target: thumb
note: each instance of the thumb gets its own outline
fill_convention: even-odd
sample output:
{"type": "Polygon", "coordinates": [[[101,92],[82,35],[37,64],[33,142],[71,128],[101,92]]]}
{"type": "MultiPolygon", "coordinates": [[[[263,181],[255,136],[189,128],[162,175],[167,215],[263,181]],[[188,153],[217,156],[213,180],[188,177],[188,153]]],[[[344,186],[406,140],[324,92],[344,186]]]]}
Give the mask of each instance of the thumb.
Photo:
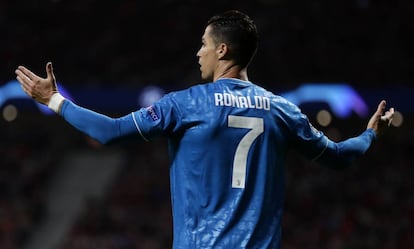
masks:
{"type": "Polygon", "coordinates": [[[51,80],[52,84],[53,91],[57,92],[58,91],[57,86],[56,79],[54,75],[53,70],[52,62],[48,62],[46,65],[47,79],[50,80],[51,80]]]}
{"type": "Polygon", "coordinates": [[[53,69],[52,62],[48,62],[46,65],[47,78],[49,79],[53,79],[55,78],[53,73],[53,69]]]}
{"type": "Polygon", "coordinates": [[[383,113],[385,109],[386,105],[386,101],[384,100],[382,100],[379,104],[377,110],[376,109],[376,114],[377,116],[381,116],[383,113]]]}

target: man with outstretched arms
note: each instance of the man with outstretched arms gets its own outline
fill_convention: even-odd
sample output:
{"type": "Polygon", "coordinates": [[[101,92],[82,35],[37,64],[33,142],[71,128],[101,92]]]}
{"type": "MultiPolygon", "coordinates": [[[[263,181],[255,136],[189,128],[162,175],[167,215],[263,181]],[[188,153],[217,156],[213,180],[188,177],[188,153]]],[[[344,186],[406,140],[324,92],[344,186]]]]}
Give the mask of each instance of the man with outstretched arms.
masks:
{"type": "Polygon", "coordinates": [[[314,128],[297,106],[253,83],[247,78],[247,68],[256,51],[257,41],[257,30],[252,20],[246,15],[238,11],[229,11],[212,17],[207,24],[202,39],[202,46],[197,53],[202,79],[209,82],[167,94],[152,105],[118,118],[112,118],[81,107],[61,96],[58,91],[51,63],[46,64],[47,78],[41,78],[23,66],[16,68],[17,78],[25,92],[40,103],[47,105],[79,130],[103,143],[113,142],[128,137],[149,141],[156,137],[163,136],[169,139],[171,164],[170,177],[173,214],[173,249],[204,248],[280,248],[285,178],[285,161],[287,153],[290,149],[298,150],[310,159],[334,168],[343,168],[367,151],[375,138],[390,124],[394,110],[385,111],[385,101],[380,102],[376,111],[369,121],[366,129],[358,136],[336,143],[314,128]]]}

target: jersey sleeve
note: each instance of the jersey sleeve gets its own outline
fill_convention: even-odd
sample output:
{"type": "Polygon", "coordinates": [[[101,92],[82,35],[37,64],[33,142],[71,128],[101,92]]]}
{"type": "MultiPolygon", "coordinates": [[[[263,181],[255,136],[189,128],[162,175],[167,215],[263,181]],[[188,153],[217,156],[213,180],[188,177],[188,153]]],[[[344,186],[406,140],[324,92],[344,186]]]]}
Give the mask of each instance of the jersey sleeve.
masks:
{"type": "Polygon", "coordinates": [[[359,157],[366,153],[366,152],[370,147],[376,137],[376,132],[372,129],[367,129],[362,133],[358,136],[350,138],[340,142],[334,142],[328,139],[327,147],[323,153],[318,157],[314,160],[330,167],[340,169],[345,167],[349,165],[359,157]]]}
{"type": "Polygon", "coordinates": [[[172,94],[167,94],[159,100],[152,105],[141,109],[137,111],[132,113],[132,116],[136,126],[143,139],[148,141],[156,137],[163,136],[168,136],[178,131],[182,125],[183,119],[180,111],[176,102],[172,96],[172,94]]]}
{"type": "Polygon", "coordinates": [[[341,169],[351,164],[356,159],[367,151],[376,137],[375,133],[372,129],[368,129],[358,136],[350,138],[340,142],[335,142],[330,139],[320,131],[313,127],[306,115],[302,113],[298,107],[292,104],[288,104],[288,108],[284,115],[284,119],[287,126],[290,131],[291,137],[292,147],[310,159],[332,168],[341,169]]]}
{"type": "Polygon", "coordinates": [[[308,158],[313,160],[318,157],[325,152],[329,144],[329,139],[320,131],[313,127],[308,118],[305,114],[303,114],[299,108],[293,104],[287,102],[282,112],[281,117],[284,123],[289,130],[290,134],[290,144],[294,149],[298,151],[304,155],[308,158]]]}
{"type": "Polygon", "coordinates": [[[112,118],[107,116],[76,105],[70,100],[67,99],[63,102],[60,114],[64,119],[74,127],[84,133],[95,139],[101,143],[105,144],[129,138],[139,138],[138,131],[133,121],[132,113],[118,118],[112,118]]]}

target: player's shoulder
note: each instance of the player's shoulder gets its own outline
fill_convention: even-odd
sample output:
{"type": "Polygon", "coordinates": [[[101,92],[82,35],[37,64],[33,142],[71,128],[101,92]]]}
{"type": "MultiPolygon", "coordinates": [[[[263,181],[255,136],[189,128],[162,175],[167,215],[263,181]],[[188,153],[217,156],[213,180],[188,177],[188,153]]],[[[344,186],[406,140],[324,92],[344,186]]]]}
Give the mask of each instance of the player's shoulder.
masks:
{"type": "Polygon", "coordinates": [[[285,109],[293,110],[297,110],[300,108],[292,102],[287,99],[286,98],[279,95],[275,95],[274,93],[272,100],[274,103],[281,107],[285,109]]]}
{"type": "Polygon", "coordinates": [[[166,94],[167,97],[177,99],[184,99],[194,97],[194,95],[200,95],[205,93],[212,90],[210,89],[215,86],[213,82],[209,82],[207,83],[198,83],[194,85],[187,87],[188,88],[173,91],[166,94]]]}
{"type": "Polygon", "coordinates": [[[261,86],[253,84],[256,89],[261,92],[262,95],[269,98],[274,108],[283,110],[288,111],[300,111],[299,107],[295,104],[289,100],[284,97],[265,88],[261,86]]]}
{"type": "Polygon", "coordinates": [[[181,112],[187,111],[198,106],[208,104],[208,97],[212,83],[199,83],[183,89],[172,91],[164,95],[162,99],[157,102],[162,105],[167,105],[181,110],[181,112]]]}

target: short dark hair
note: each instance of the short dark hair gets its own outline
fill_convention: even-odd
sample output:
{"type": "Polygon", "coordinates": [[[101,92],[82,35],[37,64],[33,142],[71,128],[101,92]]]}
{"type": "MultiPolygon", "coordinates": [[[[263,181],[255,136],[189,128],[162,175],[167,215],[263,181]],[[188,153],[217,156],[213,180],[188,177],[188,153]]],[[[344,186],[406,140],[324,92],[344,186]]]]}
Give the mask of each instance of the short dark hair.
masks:
{"type": "Polygon", "coordinates": [[[211,35],[216,44],[225,43],[229,48],[229,55],[239,66],[246,67],[248,65],[256,53],[258,40],[258,34],[256,26],[249,16],[237,10],[230,10],[221,14],[215,15],[208,20],[207,25],[212,27],[211,35]]]}

